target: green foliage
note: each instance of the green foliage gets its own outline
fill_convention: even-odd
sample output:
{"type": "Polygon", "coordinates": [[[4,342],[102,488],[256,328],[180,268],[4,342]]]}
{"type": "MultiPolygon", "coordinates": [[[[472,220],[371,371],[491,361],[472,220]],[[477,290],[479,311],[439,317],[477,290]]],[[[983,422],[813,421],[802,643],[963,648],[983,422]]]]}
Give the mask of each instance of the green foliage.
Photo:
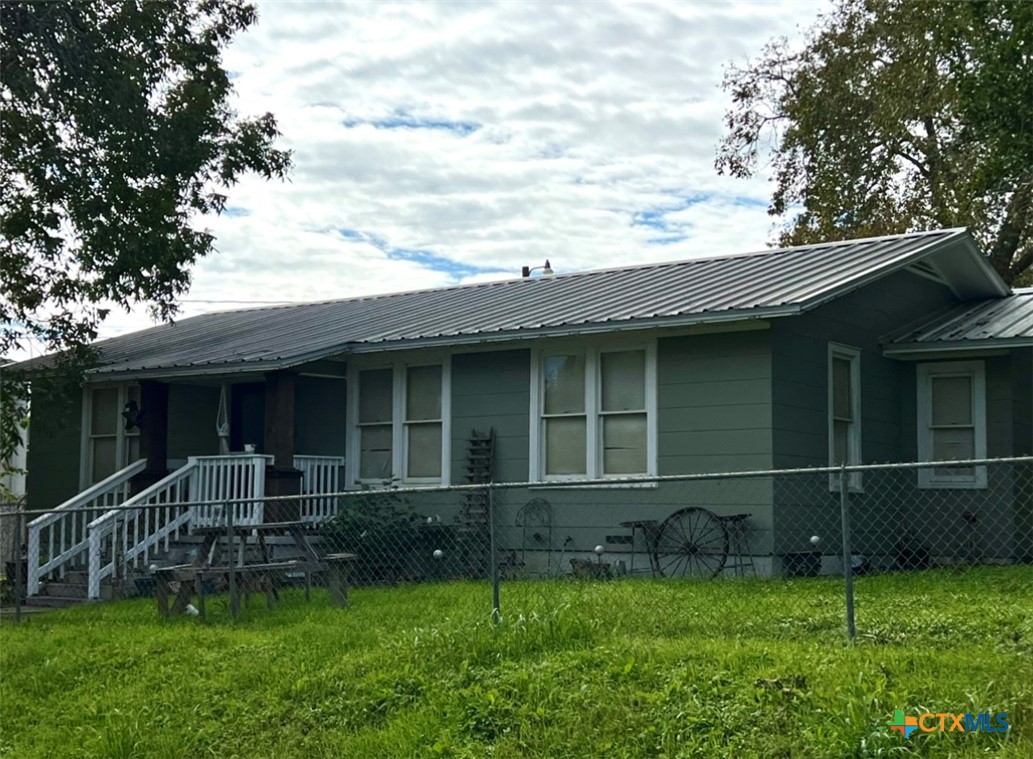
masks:
{"type": "Polygon", "coordinates": [[[503,624],[495,628],[490,619],[490,590],[486,582],[357,589],[348,610],[332,608],[322,594],[306,604],[300,591],[287,591],[277,611],[256,603],[232,624],[221,597],[208,598],[209,624],[188,618],[157,622],[153,600],[126,601],[34,616],[20,627],[0,622],[0,697],[4,705],[0,755],[28,759],[215,756],[232,758],[395,757],[787,757],[826,759],[903,756],[1029,757],[1033,747],[1033,567],[975,569],[963,575],[937,571],[857,578],[859,642],[843,645],[842,582],[834,578],[696,583],[639,579],[606,583],[516,582],[502,586],[503,624]],[[897,708],[907,712],[1008,711],[1013,729],[1007,734],[915,735],[907,743],[885,725],[897,708]]]}
{"type": "Polygon", "coordinates": [[[969,226],[1006,282],[1029,282],[1033,273],[1033,3],[999,0],[930,3],[919,0],[838,0],[833,11],[818,20],[799,51],[782,38],[769,44],[758,59],[743,67],[729,67],[723,84],[733,99],[716,163],[720,173],[749,177],[769,152],[775,187],[769,213],[784,220],[780,243],[795,244],[957,226],[969,226]]]}
{"type": "Polygon", "coordinates": [[[0,151],[0,287],[0,356],[31,336],[55,351],[90,344],[109,307],[149,303],[157,317],[168,320],[176,311],[175,299],[189,287],[191,263],[215,249],[212,235],[196,226],[200,214],[222,212],[226,202],[225,190],[250,171],[268,178],[285,176],[291,155],[272,147],[279,133],[272,114],[243,119],[230,108],[231,80],[219,59],[222,48],[257,20],[255,8],[243,0],[167,0],[163,2],[34,2],[9,0],[0,14],[0,117],[5,129],[0,151]]]}
{"type": "Polygon", "coordinates": [[[363,584],[388,583],[397,581],[403,573],[407,556],[414,551],[419,542],[418,522],[420,518],[412,509],[409,501],[401,496],[388,482],[382,488],[371,488],[365,485],[362,494],[345,498],[336,516],[321,527],[321,533],[330,545],[358,556],[353,572],[355,581],[363,584]]]}

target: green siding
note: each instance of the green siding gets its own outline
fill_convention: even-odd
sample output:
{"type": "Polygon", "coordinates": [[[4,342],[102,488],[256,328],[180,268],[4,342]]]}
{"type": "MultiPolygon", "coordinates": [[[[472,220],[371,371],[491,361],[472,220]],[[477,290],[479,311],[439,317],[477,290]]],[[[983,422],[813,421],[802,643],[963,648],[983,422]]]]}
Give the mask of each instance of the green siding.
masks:
{"type": "Polygon", "coordinates": [[[827,400],[828,344],[834,342],[861,349],[861,454],[864,462],[898,461],[904,458],[906,434],[902,434],[902,391],[907,389],[907,364],[884,357],[878,338],[956,302],[948,288],[909,272],[899,272],[798,317],[773,320],[771,333],[774,466],[778,468],[828,465],[827,400]]]}
{"type": "Polygon", "coordinates": [[[81,451],[82,392],[77,388],[68,398],[56,399],[47,397],[38,392],[34,393],[31,409],[29,445],[27,455],[27,489],[29,509],[47,509],[54,508],[78,493],[81,451]]]}
{"type": "MultiPolygon", "coordinates": [[[[772,320],[773,465],[777,469],[828,465],[828,345],[832,342],[860,349],[861,456],[864,463],[915,460],[914,366],[884,357],[878,338],[957,302],[947,287],[909,272],[899,272],[798,317],[772,320]]],[[[809,536],[821,533],[826,549],[834,552],[839,540],[838,495],[830,492],[827,476],[780,477],[774,487],[775,509],[773,547],[775,555],[810,552],[809,536]]],[[[884,540],[868,539],[868,529],[893,523],[903,494],[884,486],[879,494],[852,495],[855,512],[855,543],[868,555],[889,551],[884,540]]]]}
{"type": "Polygon", "coordinates": [[[659,473],[665,475],[770,468],[772,459],[771,415],[771,359],[768,330],[663,338],[658,343],[658,431],[659,473]]]}
{"type": "Polygon", "coordinates": [[[295,419],[295,452],[300,455],[323,455],[344,456],[346,452],[346,385],[345,380],[300,376],[296,378],[295,419]]]}
{"type": "Polygon", "coordinates": [[[173,460],[183,460],[190,456],[215,455],[220,451],[216,429],[216,419],[219,405],[220,387],[171,384],[169,388],[168,427],[168,459],[173,460]]]}
{"type": "Polygon", "coordinates": [[[468,440],[472,430],[484,431],[495,428],[496,442],[495,477],[497,481],[526,481],[528,477],[530,384],[530,352],[526,350],[458,354],[452,357],[452,425],[451,432],[452,482],[458,484],[465,482],[465,468],[468,440]]]}

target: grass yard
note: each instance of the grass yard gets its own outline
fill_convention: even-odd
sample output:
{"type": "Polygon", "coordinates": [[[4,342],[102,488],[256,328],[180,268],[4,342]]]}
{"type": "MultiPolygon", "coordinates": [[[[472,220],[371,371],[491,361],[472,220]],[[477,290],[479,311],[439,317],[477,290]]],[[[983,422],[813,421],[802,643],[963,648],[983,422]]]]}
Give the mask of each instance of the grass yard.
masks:
{"type": "Polygon", "coordinates": [[[490,588],[483,583],[358,590],[350,610],[333,609],[322,596],[310,605],[290,593],[273,613],[260,600],[234,625],[221,601],[210,602],[208,625],[190,617],[160,624],[152,600],[138,600],[36,616],[18,628],[6,621],[0,629],[0,756],[21,759],[79,757],[102,759],[216,757],[220,759],[378,757],[783,757],[968,756],[1033,757],[1033,566],[859,578],[857,583],[859,643],[844,646],[841,584],[833,579],[685,584],[667,581],[509,583],[502,588],[503,625],[495,630],[489,616],[490,588]],[[1007,733],[916,733],[907,741],[885,726],[896,708],[915,716],[924,712],[1007,712],[1012,729],[1007,733]]]}

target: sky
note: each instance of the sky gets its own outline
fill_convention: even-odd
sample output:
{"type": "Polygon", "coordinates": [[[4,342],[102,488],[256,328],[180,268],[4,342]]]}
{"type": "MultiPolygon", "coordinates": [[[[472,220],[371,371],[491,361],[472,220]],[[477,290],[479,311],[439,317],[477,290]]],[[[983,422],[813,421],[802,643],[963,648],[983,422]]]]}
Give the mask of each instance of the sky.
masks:
{"type": "MultiPolygon", "coordinates": [[[[766,212],[771,187],[765,176],[743,181],[717,175],[713,162],[729,97],[719,86],[727,63],[743,64],[776,35],[797,39],[829,4],[821,1],[687,2],[379,3],[259,2],[259,22],[224,51],[224,64],[234,77],[237,111],[246,115],[274,112],[295,164],[288,182],[246,179],[231,189],[225,214],[198,222],[216,235],[218,252],[196,264],[193,287],[182,303],[181,316],[262,303],[322,300],[519,276],[521,266],[542,266],[547,258],[557,273],[761,249],[771,240],[773,226],[766,212]]],[[[101,329],[104,338],[152,325],[143,306],[130,314],[114,313],[101,329]]]]}

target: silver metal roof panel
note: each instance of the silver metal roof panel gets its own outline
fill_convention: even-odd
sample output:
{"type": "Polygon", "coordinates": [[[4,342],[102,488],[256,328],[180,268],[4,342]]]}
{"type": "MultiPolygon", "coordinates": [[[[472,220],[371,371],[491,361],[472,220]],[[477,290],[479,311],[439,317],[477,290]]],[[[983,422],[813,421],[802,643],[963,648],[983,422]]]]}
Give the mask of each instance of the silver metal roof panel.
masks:
{"type": "MultiPolygon", "coordinates": [[[[245,309],[205,314],[98,342],[102,363],[89,372],[99,378],[120,375],[157,376],[191,375],[274,370],[337,354],[424,344],[459,344],[536,336],[784,316],[801,312],[941,251],[962,248],[971,252],[977,289],[984,298],[1009,292],[985,261],[966,229],[953,229],[602,270],[536,278],[526,278],[306,304],[245,309]]],[[[40,359],[25,365],[40,366],[40,359]]]]}
{"type": "Polygon", "coordinates": [[[1007,297],[963,304],[884,340],[887,354],[947,349],[1033,346],[1033,288],[1017,289],[1007,297]]]}

